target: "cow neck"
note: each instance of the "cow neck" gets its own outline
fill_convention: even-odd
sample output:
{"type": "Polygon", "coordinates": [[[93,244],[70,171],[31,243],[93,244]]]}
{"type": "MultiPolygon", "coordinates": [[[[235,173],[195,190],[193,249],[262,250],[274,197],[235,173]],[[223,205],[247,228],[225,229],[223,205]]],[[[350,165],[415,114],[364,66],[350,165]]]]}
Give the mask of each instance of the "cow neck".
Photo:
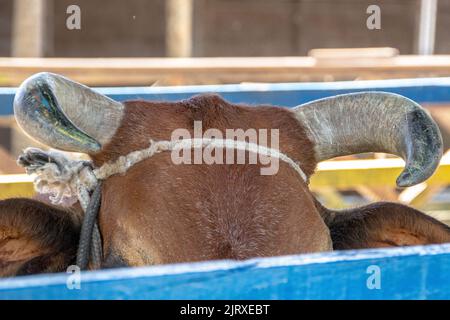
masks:
{"type": "Polygon", "coordinates": [[[77,198],[84,212],[76,261],[77,265],[83,270],[87,268],[96,269],[101,268],[102,252],[102,242],[97,220],[101,204],[101,190],[103,181],[114,175],[120,174],[124,175],[134,165],[161,152],[210,147],[211,148],[226,148],[257,153],[264,156],[277,158],[285,162],[301,177],[304,182],[308,184],[308,178],[298,163],[285,154],[277,150],[249,142],[226,139],[195,138],[170,141],[150,141],[149,147],[140,150],[134,151],[111,162],[106,162],[98,168],[93,167],[92,162],[70,159],[62,153],[54,151],[47,152],[36,148],[27,148],[19,158],[18,163],[25,167],[27,173],[36,175],[34,182],[35,189],[40,193],[49,194],[53,204],[62,204],[66,198],[77,198]]]}

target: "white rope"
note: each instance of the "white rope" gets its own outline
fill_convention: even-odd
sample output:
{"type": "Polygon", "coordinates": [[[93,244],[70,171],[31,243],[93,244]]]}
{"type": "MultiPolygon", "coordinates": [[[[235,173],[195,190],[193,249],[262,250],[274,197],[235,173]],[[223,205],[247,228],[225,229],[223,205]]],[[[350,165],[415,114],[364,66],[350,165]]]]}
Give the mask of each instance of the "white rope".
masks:
{"type": "Polygon", "coordinates": [[[25,167],[27,174],[31,175],[35,174],[34,184],[35,190],[42,194],[49,194],[50,201],[54,204],[64,204],[69,205],[73,204],[78,200],[85,211],[89,202],[89,191],[93,189],[97,183],[97,179],[91,169],[90,162],[86,161],[70,159],[63,153],[56,151],[50,151],[46,152],[37,148],[26,148],[19,158],[18,164],[25,167]]]}
{"type": "Polygon", "coordinates": [[[251,152],[270,157],[277,158],[285,162],[295,170],[306,183],[307,176],[296,162],[283,153],[277,150],[249,142],[226,139],[195,138],[170,141],[150,141],[150,147],[132,152],[125,156],[121,156],[117,160],[103,164],[100,168],[93,169],[87,161],[73,160],[69,159],[62,153],[53,151],[47,152],[34,148],[27,148],[19,159],[19,164],[25,167],[28,174],[36,174],[34,185],[37,192],[51,195],[50,200],[55,204],[59,204],[68,199],[76,197],[85,211],[89,200],[89,192],[95,188],[98,180],[104,180],[116,174],[125,174],[129,168],[142,161],[164,151],[173,151],[208,147],[217,148],[226,148],[251,152]],[[48,156],[48,162],[34,161],[36,154],[48,156]],[[27,164],[21,163],[20,159],[24,157],[29,160],[27,164]]]}

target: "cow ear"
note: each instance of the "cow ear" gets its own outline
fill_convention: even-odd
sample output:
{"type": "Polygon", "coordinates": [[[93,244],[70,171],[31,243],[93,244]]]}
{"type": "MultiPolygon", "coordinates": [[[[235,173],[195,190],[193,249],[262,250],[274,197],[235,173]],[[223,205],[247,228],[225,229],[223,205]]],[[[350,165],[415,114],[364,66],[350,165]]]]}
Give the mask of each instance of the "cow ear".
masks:
{"type": "Polygon", "coordinates": [[[335,251],[336,250],[372,248],[418,245],[435,244],[450,242],[450,227],[427,215],[419,211],[404,205],[393,203],[382,202],[372,204],[364,207],[332,213],[334,216],[328,224],[335,251]]]}
{"type": "Polygon", "coordinates": [[[9,199],[0,202],[0,277],[37,273],[56,272],[65,270],[74,260],[76,253],[80,227],[79,219],[68,211],[51,206],[35,200],[27,199],[9,199]]]}

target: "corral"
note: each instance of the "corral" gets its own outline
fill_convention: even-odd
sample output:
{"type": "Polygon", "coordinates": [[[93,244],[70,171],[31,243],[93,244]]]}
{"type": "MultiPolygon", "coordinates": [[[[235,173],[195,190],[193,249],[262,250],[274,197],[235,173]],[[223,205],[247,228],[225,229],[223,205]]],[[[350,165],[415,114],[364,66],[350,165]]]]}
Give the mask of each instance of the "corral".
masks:
{"type": "MultiPolygon", "coordinates": [[[[96,0],[0,0],[0,300],[180,299],[184,302],[165,302],[167,315],[219,317],[217,301],[190,302],[194,300],[427,299],[450,299],[450,101],[449,0],[150,0],[106,1],[96,0]]],[[[222,309],[222,316],[267,315],[276,301],[240,301],[222,309]]]]}
{"type": "MultiPolygon", "coordinates": [[[[450,299],[450,289],[446,274],[450,260],[450,245],[352,251],[249,260],[242,262],[224,261],[90,272],[82,274],[81,290],[67,290],[67,283],[72,281],[73,274],[34,276],[0,281],[0,293],[2,298],[21,298],[44,299],[50,298],[77,299],[81,298],[132,299],[233,299],[237,298],[280,299],[343,299],[347,298],[368,299],[422,299],[429,298],[450,299]],[[381,271],[381,289],[369,289],[367,282],[371,272],[370,266],[378,266],[381,271]]],[[[118,100],[140,97],[151,100],[174,100],[181,99],[203,92],[216,92],[234,102],[267,103],[292,107],[310,100],[342,93],[360,91],[386,91],[402,94],[427,106],[448,104],[450,100],[450,79],[435,79],[393,80],[351,82],[288,84],[251,84],[207,86],[134,88],[101,88],[100,91],[118,100]]],[[[395,177],[402,167],[402,161],[395,159],[356,159],[321,163],[312,183],[312,188],[328,205],[346,206],[339,190],[357,189],[364,186],[366,194],[376,194],[377,187],[394,188],[395,177]]],[[[450,160],[445,156],[438,171],[420,190],[408,189],[396,195],[408,203],[419,204],[450,184],[450,160]]],[[[3,176],[0,185],[2,197],[18,194],[28,195],[32,193],[31,181],[23,175],[3,176]]],[[[2,89],[0,101],[3,106],[11,105],[14,93],[13,89],[2,89]]],[[[430,210],[432,214],[439,216],[443,220],[449,220],[448,213],[430,210]]],[[[5,108],[3,112],[8,115],[13,110],[5,108]]]]}

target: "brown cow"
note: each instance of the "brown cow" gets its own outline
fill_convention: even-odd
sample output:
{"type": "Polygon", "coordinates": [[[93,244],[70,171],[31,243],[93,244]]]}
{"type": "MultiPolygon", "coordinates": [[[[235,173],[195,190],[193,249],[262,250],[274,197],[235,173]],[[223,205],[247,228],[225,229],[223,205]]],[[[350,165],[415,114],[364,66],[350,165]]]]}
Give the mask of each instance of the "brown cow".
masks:
{"type": "MultiPolygon", "coordinates": [[[[110,177],[103,184],[99,224],[103,240],[103,267],[132,266],[218,259],[243,259],[259,256],[271,256],[343,249],[382,247],[450,242],[450,228],[418,211],[403,205],[391,203],[377,203],[365,207],[339,212],[323,208],[313,196],[304,180],[286,162],[280,162],[277,175],[260,175],[261,164],[174,165],[170,152],[163,152],[136,164],[124,174],[110,177]]],[[[442,140],[436,124],[421,107],[409,99],[390,93],[359,93],[322,99],[291,109],[269,106],[251,106],[232,104],[215,95],[202,95],[178,102],[129,101],[122,103],[116,102],[66,78],[48,73],[40,73],[26,80],[19,89],[14,102],[16,120],[31,137],[54,148],[90,154],[96,167],[148,146],[150,140],[169,140],[174,130],[184,128],[192,132],[194,121],[202,121],[203,129],[279,129],[279,149],[299,164],[306,176],[310,177],[319,161],[339,156],[364,152],[386,152],[399,155],[406,160],[405,168],[397,180],[399,187],[410,186],[426,180],[435,170],[442,155],[442,140]]],[[[32,200],[13,199],[0,202],[0,262],[3,276],[38,272],[61,271],[74,261],[80,222],[77,214],[32,200]]]]}

